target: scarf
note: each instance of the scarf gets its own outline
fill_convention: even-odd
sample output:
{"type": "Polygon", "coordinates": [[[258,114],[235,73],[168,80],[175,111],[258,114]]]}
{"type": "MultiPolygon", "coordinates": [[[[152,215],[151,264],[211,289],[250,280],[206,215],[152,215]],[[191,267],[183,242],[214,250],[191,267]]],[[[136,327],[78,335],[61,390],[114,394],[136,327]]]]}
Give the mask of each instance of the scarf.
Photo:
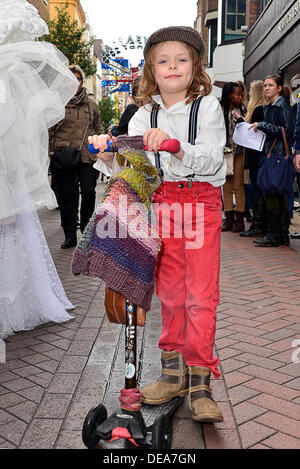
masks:
{"type": "Polygon", "coordinates": [[[85,87],[84,86],[79,94],[74,96],[69,102],[69,103],[77,105],[78,104],[80,104],[87,95],[87,91],[85,87]]]}
{"type": "Polygon", "coordinates": [[[106,188],[103,201],[98,207],[90,220],[74,253],[72,264],[72,272],[76,275],[96,276],[102,279],[108,287],[124,296],[128,300],[146,310],[150,309],[152,295],[154,290],[154,271],[161,245],[161,241],[156,230],[151,225],[151,210],[150,206],[151,196],[160,183],[157,169],[150,164],[143,149],[143,137],[137,137],[117,136],[118,160],[125,158],[132,165],[120,171],[115,177],[111,178],[106,188]],[[113,229],[112,235],[106,237],[105,230],[106,226],[113,229]],[[137,205],[139,209],[139,213],[133,210],[137,205]],[[127,202],[124,206],[122,200],[127,202]]]}

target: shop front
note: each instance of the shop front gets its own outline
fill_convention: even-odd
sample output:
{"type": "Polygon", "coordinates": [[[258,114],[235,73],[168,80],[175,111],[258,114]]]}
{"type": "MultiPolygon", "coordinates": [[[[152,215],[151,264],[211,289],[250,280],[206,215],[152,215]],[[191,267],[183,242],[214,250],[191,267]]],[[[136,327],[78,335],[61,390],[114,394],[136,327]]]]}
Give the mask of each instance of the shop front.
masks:
{"type": "Polygon", "coordinates": [[[283,76],[286,84],[289,85],[290,80],[296,73],[300,73],[300,0],[270,0],[267,5],[245,39],[244,78],[246,84],[248,88],[251,81],[264,78],[267,74],[279,73],[283,76]]]}

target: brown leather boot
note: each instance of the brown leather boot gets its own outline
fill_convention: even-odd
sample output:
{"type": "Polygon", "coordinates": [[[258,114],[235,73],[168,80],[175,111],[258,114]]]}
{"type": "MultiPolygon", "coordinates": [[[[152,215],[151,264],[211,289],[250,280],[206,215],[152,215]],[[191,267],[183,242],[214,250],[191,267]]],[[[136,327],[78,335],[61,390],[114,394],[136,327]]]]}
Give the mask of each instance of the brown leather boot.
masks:
{"type": "Polygon", "coordinates": [[[162,363],[162,374],[160,378],[152,384],[145,387],[141,390],[142,394],[142,402],[146,404],[157,405],[168,401],[177,396],[183,397],[184,395],[188,394],[188,368],[182,355],[176,351],[166,352],[168,351],[162,351],[161,361],[162,363]]]}
{"type": "Polygon", "coordinates": [[[234,221],[234,212],[233,210],[231,211],[225,211],[225,221],[224,219],[222,223],[221,230],[222,232],[226,231],[230,231],[232,229],[234,221]]]}
{"type": "Polygon", "coordinates": [[[235,221],[231,230],[231,232],[235,233],[239,233],[244,231],[245,230],[244,217],[244,212],[236,212],[235,217],[235,221]]]}
{"type": "Polygon", "coordinates": [[[193,366],[189,368],[189,375],[190,379],[189,384],[189,406],[193,420],[197,422],[222,422],[223,418],[221,413],[211,395],[210,380],[210,369],[206,367],[193,366]]]}

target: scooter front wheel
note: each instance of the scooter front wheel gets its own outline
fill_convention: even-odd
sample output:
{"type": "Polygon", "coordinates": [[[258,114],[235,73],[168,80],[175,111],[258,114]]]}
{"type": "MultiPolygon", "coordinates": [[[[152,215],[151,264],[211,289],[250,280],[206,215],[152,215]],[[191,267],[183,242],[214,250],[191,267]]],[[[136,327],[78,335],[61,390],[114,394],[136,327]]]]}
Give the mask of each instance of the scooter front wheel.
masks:
{"type": "Polygon", "coordinates": [[[104,405],[100,404],[97,404],[89,411],[86,417],[83,425],[82,434],[82,438],[84,443],[86,447],[90,449],[94,449],[98,444],[100,440],[96,433],[97,426],[104,422],[107,418],[107,411],[104,405]]]}
{"type": "Polygon", "coordinates": [[[152,449],[171,449],[171,425],[170,420],[168,416],[163,414],[157,417],[152,427],[152,449]]]}

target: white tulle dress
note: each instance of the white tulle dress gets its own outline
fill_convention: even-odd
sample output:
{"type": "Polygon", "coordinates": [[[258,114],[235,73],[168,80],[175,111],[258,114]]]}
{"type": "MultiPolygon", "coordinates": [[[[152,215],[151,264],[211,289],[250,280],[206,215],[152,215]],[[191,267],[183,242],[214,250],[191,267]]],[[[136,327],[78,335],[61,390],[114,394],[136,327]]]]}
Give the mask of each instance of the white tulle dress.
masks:
{"type": "Polygon", "coordinates": [[[48,128],[64,118],[65,105],[78,89],[78,82],[68,68],[66,59],[52,44],[33,40],[48,32],[48,27],[38,14],[37,10],[25,0],[1,0],[0,19],[0,340],[18,331],[32,329],[40,324],[51,321],[62,322],[70,320],[72,316],[66,311],[74,307],[67,298],[56,270],[35,209],[45,206],[53,209],[56,205],[56,199],[49,186],[48,175],[48,128]]]}

